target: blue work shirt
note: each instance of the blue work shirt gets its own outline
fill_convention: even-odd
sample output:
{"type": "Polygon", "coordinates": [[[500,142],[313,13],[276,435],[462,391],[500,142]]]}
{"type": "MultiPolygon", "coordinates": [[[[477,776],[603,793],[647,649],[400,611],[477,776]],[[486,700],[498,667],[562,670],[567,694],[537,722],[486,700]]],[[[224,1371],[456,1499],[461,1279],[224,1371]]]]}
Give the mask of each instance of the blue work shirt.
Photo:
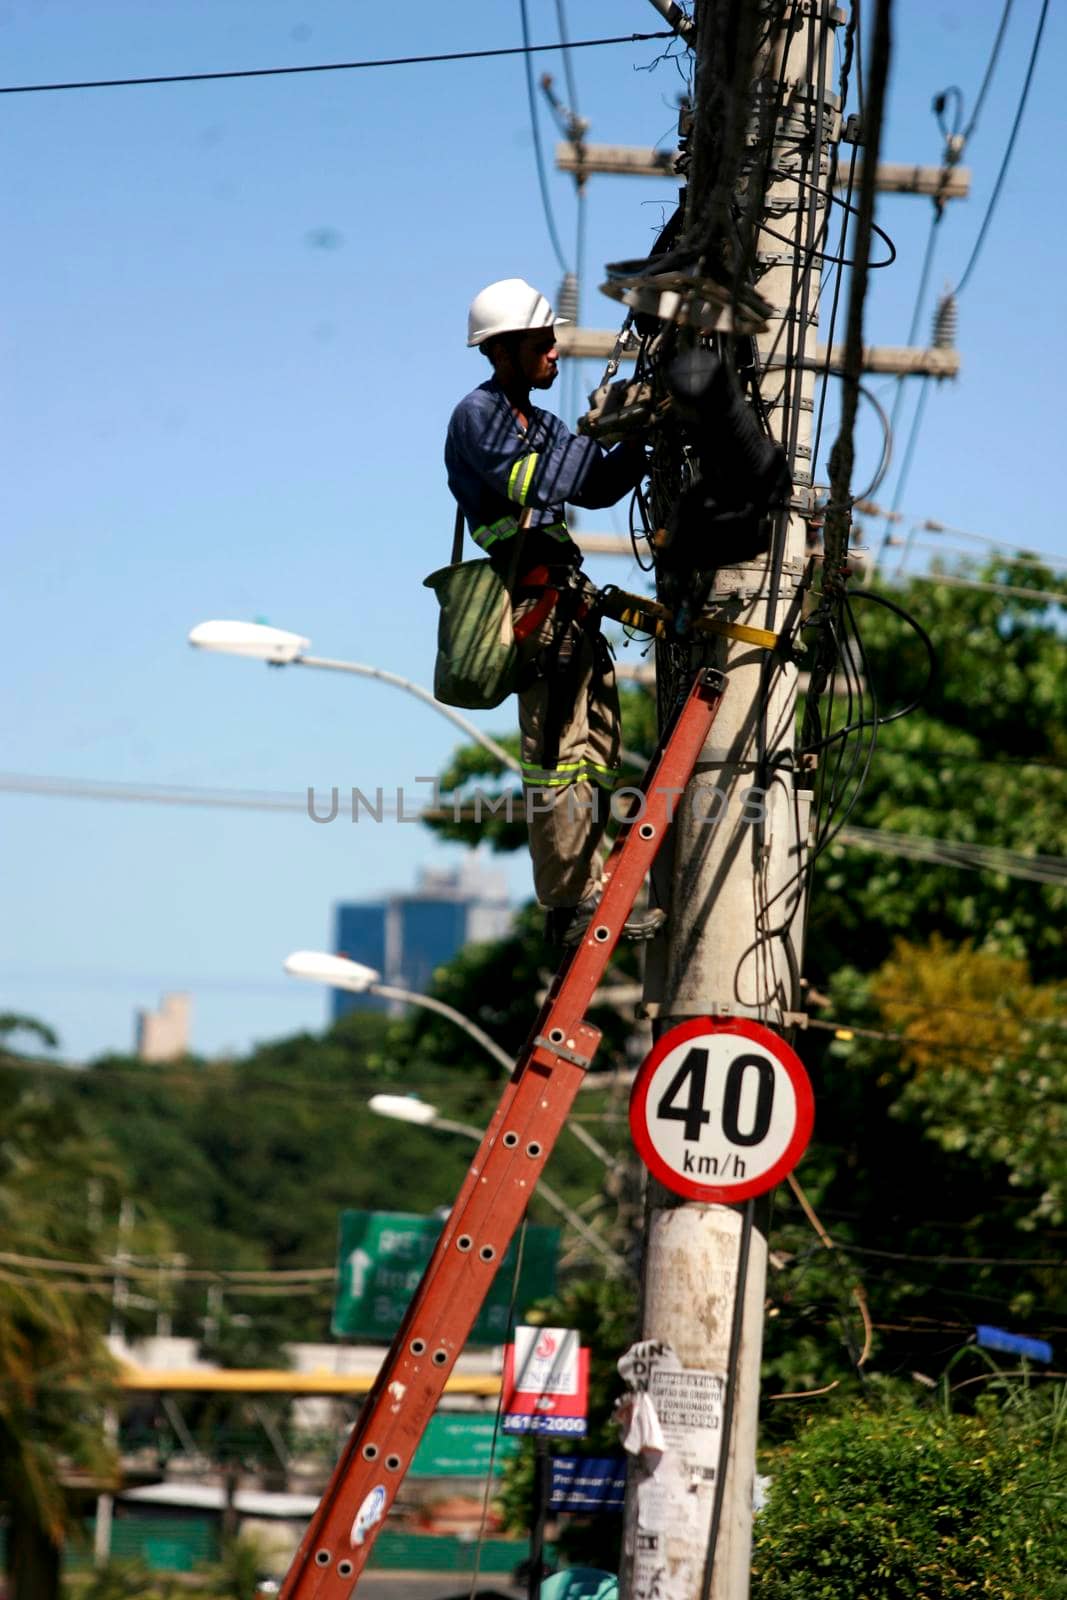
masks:
{"type": "Polygon", "coordinates": [[[646,468],[643,453],[620,445],[609,451],[592,439],[574,435],[558,417],[531,405],[527,429],[523,430],[495,376],[468,394],[456,407],[450,420],[444,453],[449,485],[462,511],[473,538],[501,571],[511,563],[511,541],[526,507],[532,510],[522,549],[523,570],[541,564],[578,564],[580,556],[565,523],[565,502],[592,509],[612,505],[639,482],[646,468]]]}

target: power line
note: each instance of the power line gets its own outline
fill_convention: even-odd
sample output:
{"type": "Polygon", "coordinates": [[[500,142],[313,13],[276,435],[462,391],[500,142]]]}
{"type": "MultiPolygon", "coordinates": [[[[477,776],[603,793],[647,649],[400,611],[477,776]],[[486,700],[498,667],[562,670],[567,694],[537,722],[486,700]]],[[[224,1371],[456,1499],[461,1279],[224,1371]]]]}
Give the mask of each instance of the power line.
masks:
{"type": "Polygon", "coordinates": [[[1043,0],[1024,82],[1009,138],[993,190],[970,258],[953,291],[958,297],[971,275],[979,257],[998,202],[1013,152],[1025,109],[1037,60],[1049,6],[1049,0],[1043,0]]]}
{"type": "MultiPolygon", "coordinates": [[[[274,812],[308,812],[308,798],[271,791],[216,790],[173,786],[148,786],[7,773],[0,773],[0,791],[51,797],[229,809],[252,809],[274,812]]],[[[968,870],[983,870],[1044,883],[1061,884],[1067,882],[1067,858],[1049,855],[1034,855],[993,846],[984,846],[963,841],[943,841],[894,831],[849,827],[839,832],[839,843],[968,870]]],[[[446,806],[443,811],[424,810],[418,814],[427,818],[457,814],[446,806]]],[[[383,814],[394,809],[383,801],[383,814]]],[[[521,796],[516,810],[522,818],[521,796]]]]}
{"type": "MultiPolygon", "coordinates": [[[[1003,554],[1004,558],[1014,564],[1022,562],[1057,568],[1067,567],[1067,560],[1033,548],[949,524],[933,518],[920,519],[916,516],[913,520],[913,529],[952,536],[977,542],[1003,554]]],[[[854,508],[862,514],[899,523],[905,519],[902,514],[860,497],[854,508]]]]}
{"type": "Polygon", "coordinates": [[[929,1055],[942,1056],[955,1060],[961,1055],[978,1056],[984,1063],[992,1056],[1001,1061],[1032,1063],[1035,1059],[1034,1051],[1021,1050],[1006,1051],[988,1043],[972,1045],[956,1041],[948,1043],[913,1036],[909,1034],[867,1027],[845,1022],[809,1017],[803,1026],[834,1033],[840,1042],[848,1043],[852,1038],[906,1045],[915,1051],[922,1051],[929,1055]]]}
{"type": "Polygon", "coordinates": [[[964,146],[968,143],[974,132],[988,91],[994,74],[1013,4],[1013,0],[1005,0],[986,71],[976,99],[974,107],[962,136],[964,146]]]}
{"type": "Polygon", "coordinates": [[[1067,885],[1067,857],[1022,852],[961,841],[945,841],[914,835],[855,826],[841,828],[838,841],[855,847],[967,870],[986,871],[1019,879],[1057,885],[1067,885]]]}
{"type": "Polygon", "coordinates": [[[1046,1258],[1004,1258],[916,1254],[904,1252],[896,1252],[859,1246],[835,1240],[835,1248],[848,1253],[889,1260],[914,1261],[940,1265],[1009,1266],[1061,1268],[1067,1266],[1067,1260],[1046,1258]]]}
{"type": "Polygon", "coordinates": [[[559,239],[548,190],[538,116],[532,66],[530,61],[529,24],[526,0],[519,0],[523,42],[523,54],[529,114],[540,194],[547,229],[552,247],[561,271],[566,275],[569,270],[559,239]]]}
{"type": "Polygon", "coordinates": [[[224,71],[143,76],[138,77],[42,83],[0,86],[0,94],[22,94],[271,77],[432,64],[503,57],[661,40],[675,37],[672,31],[660,31],[538,45],[529,45],[450,52],[424,55],[254,69],[239,69],[224,71]]]}
{"type": "Polygon", "coordinates": [[[917,525],[921,531],[950,534],[958,538],[968,539],[986,545],[1011,557],[1014,562],[1024,562],[1055,568],[1067,568],[1067,560],[1020,545],[1012,545],[988,535],[947,525],[934,519],[927,518],[917,525]]]}
{"type": "MultiPolygon", "coordinates": [[[[570,56],[564,51],[564,71],[570,111],[574,117],[578,116],[579,110],[576,81],[570,56]]],[[[568,37],[564,0],[555,0],[555,6],[559,36],[562,44],[566,48],[568,37]]]]}
{"type": "Polygon", "coordinates": [[[971,765],[1055,771],[1060,772],[1067,771],[1067,764],[1045,759],[1030,759],[1005,756],[985,756],[955,752],[947,749],[940,750],[932,746],[910,746],[892,747],[881,745],[876,752],[875,759],[894,758],[906,758],[909,762],[918,757],[934,763],[961,766],[971,765]]]}
{"type": "MultiPolygon", "coordinates": [[[[1039,590],[1028,587],[975,579],[953,574],[936,572],[904,574],[912,581],[922,582],[1022,598],[1032,599],[1050,604],[1067,604],[1067,592],[1059,592],[1039,590]]],[[[898,571],[898,577],[903,575],[898,571]]]]}
{"type": "MultiPolygon", "coordinates": [[[[1005,0],[996,35],[971,117],[962,133],[949,134],[939,116],[946,95],[939,96],[934,103],[942,130],[946,137],[945,162],[958,162],[976,126],[995,72],[1014,0],[1005,0]]],[[[934,210],[926,245],[908,339],[914,345],[940,224],[944,215],[944,203],[936,195],[933,202],[934,210]]],[[[928,377],[921,386],[893,498],[892,513],[898,510],[909,474],[929,389],[928,377]]],[[[991,214],[1010,154],[1029,83],[1029,72],[1016,125],[1012,133],[1002,169],[975,251],[976,255],[991,214]]],[[[898,380],[891,421],[891,433],[895,429],[904,395],[904,380],[898,380]]],[[[883,552],[888,547],[891,516],[887,516],[882,545],[883,552]]],[[[1035,56],[1031,61],[1031,73],[1044,20],[1042,15],[1035,44],[1035,56]]],[[[973,257],[966,273],[957,285],[956,294],[961,289],[974,261],[973,257]]],[[[962,114],[962,95],[956,90],[960,113],[962,114]]]]}

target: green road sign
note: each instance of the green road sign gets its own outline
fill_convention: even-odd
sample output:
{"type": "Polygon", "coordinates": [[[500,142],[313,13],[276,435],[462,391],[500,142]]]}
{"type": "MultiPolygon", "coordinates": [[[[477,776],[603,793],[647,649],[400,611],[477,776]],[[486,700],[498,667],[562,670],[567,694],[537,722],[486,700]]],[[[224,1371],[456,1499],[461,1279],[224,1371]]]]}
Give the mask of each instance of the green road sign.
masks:
{"type": "MultiPolygon", "coordinates": [[[[336,1336],[389,1340],[396,1331],[433,1250],[443,1225],[440,1218],[401,1213],[348,1210],[341,1212],[337,1288],[331,1329],[336,1336]]],[[[520,1281],[515,1303],[516,1320],[535,1301],[554,1293],[560,1229],[532,1224],[527,1226],[520,1281]]],[[[473,1344],[499,1344],[506,1336],[518,1240],[512,1240],[469,1338],[473,1344]]]]}
{"type": "Polygon", "coordinates": [[[495,1416],[437,1412],[431,1420],[413,1458],[408,1474],[413,1477],[452,1476],[484,1477],[489,1471],[492,1457],[494,1475],[499,1474],[508,1458],[518,1451],[520,1440],[500,1433],[494,1450],[495,1416]]]}

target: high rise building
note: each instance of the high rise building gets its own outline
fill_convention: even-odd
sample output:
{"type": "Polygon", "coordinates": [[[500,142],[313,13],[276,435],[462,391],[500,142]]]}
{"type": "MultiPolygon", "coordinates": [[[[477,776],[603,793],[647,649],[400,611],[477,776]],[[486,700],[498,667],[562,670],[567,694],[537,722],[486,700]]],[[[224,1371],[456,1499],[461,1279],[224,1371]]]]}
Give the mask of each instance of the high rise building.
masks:
{"type": "MultiPolygon", "coordinates": [[[[335,908],[335,951],[381,972],[386,983],[422,994],[429,990],[435,969],[451,960],[466,944],[496,939],[506,935],[511,922],[504,874],[488,870],[471,860],[454,870],[420,869],[414,891],[395,893],[374,901],[339,903],[335,908]]],[[[332,992],[332,1015],[334,1022],[353,1009],[392,1009],[387,1001],[337,990],[332,992]]]]}
{"type": "Polygon", "coordinates": [[[159,1062],[178,1060],[189,1053],[191,1014],[191,996],[186,993],[175,992],[164,994],[158,1011],[142,1009],[137,1012],[135,1047],[137,1055],[142,1061],[159,1062]]]}

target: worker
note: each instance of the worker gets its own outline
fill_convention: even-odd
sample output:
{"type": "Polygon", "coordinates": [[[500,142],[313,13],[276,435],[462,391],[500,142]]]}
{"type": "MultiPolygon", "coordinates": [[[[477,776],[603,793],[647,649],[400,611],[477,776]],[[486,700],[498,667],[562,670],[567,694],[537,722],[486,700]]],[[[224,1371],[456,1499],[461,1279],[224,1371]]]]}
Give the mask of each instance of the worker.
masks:
{"type": "MultiPolygon", "coordinates": [[[[522,279],[505,279],[482,289],[469,308],[467,345],[482,349],[493,374],[457,404],[449,423],[445,452],[449,484],[472,535],[511,590],[515,633],[520,655],[519,710],[522,768],[535,891],[546,912],[546,935],[553,944],[577,944],[591,922],[601,891],[600,845],[620,764],[620,713],[612,659],[599,629],[595,588],[580,568],[580,552],[566,527],[565,504],[596,508],[614,504],[637,485],[647,469],[642,443],[630,440],[609,451],[590,438],[575,436],[558,418],[531,403],[531,391],[549,390],[559,374],[554,312],[544,296],[522,279]]],[[[622,933],[632,940],[651,939],[666,919],[661,909],[632,912],[622,933]]]]}

